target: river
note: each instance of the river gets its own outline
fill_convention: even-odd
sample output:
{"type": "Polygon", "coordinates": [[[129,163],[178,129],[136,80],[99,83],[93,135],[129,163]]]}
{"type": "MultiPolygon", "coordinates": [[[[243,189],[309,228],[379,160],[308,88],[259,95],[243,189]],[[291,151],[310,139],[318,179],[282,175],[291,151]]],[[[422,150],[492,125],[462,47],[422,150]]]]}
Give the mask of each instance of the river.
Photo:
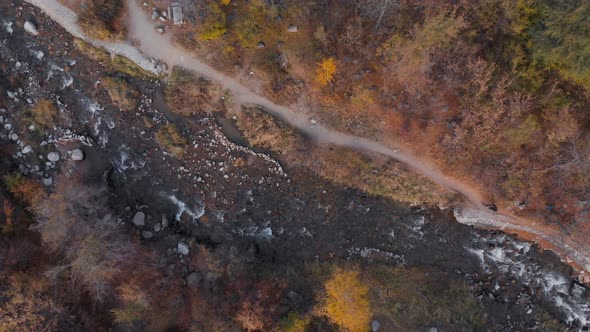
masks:
{"type": "Polygon", "coordinates": [[[320,124],[312,124],[306,115],[274,103],[266,98],[255,93],[236,80],[214,69],[188,52],[174,45],[167,34],[162,35],[155,30],[153,23],[136,1],[126,0],[129,10],[128,26],[130,39],[139,43],[138,49],[129,43],[97,41],[86,37],[76,23],[77,17],[75,13],[62,5],[56,0],[25,0],[39,8],[74,36],[116,54],[127,57],[144,69],[157,73],[158,68],[152,58],[166,63],[170,66],[180,66],[218,83],[232,92],[235,102],[244,105],[256,105],[268,113],[286,122],[303,133],[319,142],[353,149],[361,152],[382,154],[405,164],[415,171],[436,183],[459,193],[466,198],[466,206],[455,213],[457,221],[478,227],[499,229],[524,234],[530,239],[545,245],[556,252],[565,260],[571,260],[572,265],[578,269],[590,271],[590,256],[586,247],[582,242],[565,233],[559,228],[512,216],[492,212],[483,206],[484,196],[477,190],[468,184],[447,175],[427,161],[408,151],[398,148],[389,147],[379,142],[337,131],[320,124]]]}

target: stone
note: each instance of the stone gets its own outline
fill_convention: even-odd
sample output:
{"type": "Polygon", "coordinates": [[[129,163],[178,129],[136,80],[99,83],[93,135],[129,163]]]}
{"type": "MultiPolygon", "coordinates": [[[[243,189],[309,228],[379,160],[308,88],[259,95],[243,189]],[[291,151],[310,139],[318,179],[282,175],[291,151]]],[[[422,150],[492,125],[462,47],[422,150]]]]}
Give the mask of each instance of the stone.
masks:
{"type": "Polygon", "coordinates": [[[159,232],[161,229],[161,225],[160,223],[156,223],[153,227],[153,228],[155,232],[159,232]]]}
{"type": "Polygon", "coordinates": [[[144,239],[149,239],[153,237],[153,233],[149,231],[142,231],[142,233],[141,234],[144,239]]]}
{"type": "Polygon", "coordinates": [[[198,272],[197,271],[193,271],[185,277],[185,281],[187,286],[191,288],[197,288],[202,279],[202,275],[198,272]]]}
{"type": "Polygon", "coordinates": [[[289,62],[287,55],[285,53],[281,53],[281,55],[279,57],[280,67],[282,68],[286,68],[288,66],[289,62]]]}
{"type": "Polygon", "coordinates": [[[29,131],[34,131],[35,130],[35,126],[33,125],[31,125],[28,127],[29,131]]]}
{"type": "Polygon", "coordinates": [[[287,293],[287,297],[289,300],[290,301],[295,304],[299,304],[303,302],[304,300],[302,296],[296,292],[292,291],[290,291],[287,293]]]}
{"type": "Polygon", "coordinates": [[[43,185],[47,186],[51,186],[53,182],[52,177],[48,177],[50,178],[45,178],[42,180],[43,184],[43,185]]]}
{"type": "Polygon", "coordinates": [[[133,220],[134,225],[139,226],[141,226],[140,227],[145,225],[145,215],[143,212],[139,211],[134,215],[133,220]]]}
{"type": "Polygon", "coordinates": [[[10,139],[14,141],[17,141],[18,139],[18,135],[15,133],[13,133],[10,135],[10,139]]]}
{"type": "Polygon", "coordinates": [[[380,323],[376,320],[373,320],[371,324],[371,328],[373,332],[375,332],[379,331],[380,327],[381,327],[380,323]]]}
{"type": "Polygon", "coordinates": [[[8,131],[12,130],[12,125],[10,123],[6,123],[4,126],[4,129],[8,131]]]}
{"type": "Polygon", "coordinates": [[[47,159],[51,162],[56,162],[60,160],[60,154],[57,152],[50,152],[49,154],[48,152],[47,159]]]}
{"type": "Polygon", "coordinates": [[[157,27],[156,30],[158,32],[161,34],[163,34],[165,31],[164,27],[157,27]]]}
{"type": "Polygon", "coordinates": [[[38,30],[36,26],[33,22],[29,21],[26,21],[24,25],[24,28],[26,32],[34,36],[36,36],[39,34],[38,30]]]}
{"type": "Polygon", "coordinates": [[[23,154],[27,154],[31,152],[32,151],[32,147],[29,145],[28,145],[24,147],[22,151],[23,154]]]}
{"type": "Polygon", "coordinates": [[[427,331],[430,332],[438,332],[438,328],[434,327],[432,327],[427,331]]]}
{"type": "Polygon", "coordinates": [[[570,293],[574,298],[578,299],[582,299],[585,292],[586,292],[587,288],[583,285],[581,283],[573,282],[572,283],[570,287],[570,293]]]}
{"type": "Polygon", "coordinates": [[[263,48],[265,47],[265,43],[261,41],[261,43],[260,41],[257,45],[257,48],[263,48]]]}
{"type": "Polygon", "coordinates": [[[188,255],[190,251],[189,248],[189,246],[185,243],[181,241],[182,242],[178,242],[177,246],[177,250],[179,254],[184,255],[188,255]]]}
{"type": "Polygon", "coordinates": [[[162,215],[161,222],[162,226],[162,230],[163,229],[167,228],[169,224],[168,219],[166,216],[167,215],[162,215]]]}
{"type": "Polygon", "coordinates": [[[73,150],[71,155],[71,159],[75,161],[82,161],[84,158],[85,157],[83,152],[82,150],[78,148],[73,150]]]}
{"type": "Polygon", "coordinates": [[[296,25],[289,25],[288,30],[288,32],[293,32],[291,33],[298,32],[298,26],[296,25]]]}

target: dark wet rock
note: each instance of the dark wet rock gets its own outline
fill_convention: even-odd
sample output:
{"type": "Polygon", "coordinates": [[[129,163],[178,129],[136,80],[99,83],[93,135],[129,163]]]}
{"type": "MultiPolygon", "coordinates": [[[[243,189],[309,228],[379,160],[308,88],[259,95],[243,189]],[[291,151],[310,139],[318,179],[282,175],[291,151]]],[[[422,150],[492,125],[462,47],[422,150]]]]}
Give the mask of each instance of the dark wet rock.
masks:
{"type": "Polygon", "coordinates": [[[193,271],[185,277],[185,281],[187,286],[191,288],[195,288],[198,287],[202,279],[202,275],[198,272],[197,271],[193,271]]]}
{"type": "Polygon", "coordinates": [[[570,294],[574,297],[578,299],[582,299],[587,289],[588,288],[579,283],[574,281],[571,285],[570,288],[570,294]]]}
{"type": "Polygon", "coordinates": [[[153,237],[153,233],[149,231],[143,231],[142,233],[142,237],[146,239],[151,239],[153,237]]]}
{"type": "Polygon", "coordinates": [[[133,218],[133,223],[137,226],[144,226],[145,224],[145,214],[142,212],[140,211],[136,213],[133,218]]]}

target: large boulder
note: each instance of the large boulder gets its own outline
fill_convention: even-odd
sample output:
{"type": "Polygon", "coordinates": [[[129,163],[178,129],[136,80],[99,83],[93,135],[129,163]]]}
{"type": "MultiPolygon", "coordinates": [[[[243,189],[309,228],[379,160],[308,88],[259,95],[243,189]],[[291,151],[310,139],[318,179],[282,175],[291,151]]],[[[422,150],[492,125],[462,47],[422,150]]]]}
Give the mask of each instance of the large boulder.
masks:
{"type": "Polygon", "coordinates": [[[290,299],[288,300],[294,304],[299,304],[303,303],[304,299],[301,295],[296,292],[292,291],[289,291],[287,294],[287,298],[290,299]]]}
{"type": "Polygon", "coordinates": [[[56,162],[60,160],[60,154],[57,152],[50,152],[49,154],[48,152],[47,159],[51,162],[56,162]]]}
{"type": "Polygon", "coordinates": [[[134,215],[133,220],[134,225],[140,227],[145,225],[145,215],[143,212],[139,211],[134,215]]]}
{"type": "Polygon", "coordinates": [[[81,149],[78,148],[73,150],[71,155],[71,159],[75,161],[81,161],[85,158],[84,153],[81,149]]]}
{"type": "Polygon", "coordinates": [[[30,21],[26,21],[24,24],[24,30],[28,33],[34,36],[37,36],[39,33],[36,26],[33,22],[30,21]]]}
{"type": "Polygon", "coordinates": [[[182,255],[188,255],[190,251],[189,248],[188,244],[185,243],[181,241],[182,242],[178,242],[177,249],[178,253],[182,255]]]}

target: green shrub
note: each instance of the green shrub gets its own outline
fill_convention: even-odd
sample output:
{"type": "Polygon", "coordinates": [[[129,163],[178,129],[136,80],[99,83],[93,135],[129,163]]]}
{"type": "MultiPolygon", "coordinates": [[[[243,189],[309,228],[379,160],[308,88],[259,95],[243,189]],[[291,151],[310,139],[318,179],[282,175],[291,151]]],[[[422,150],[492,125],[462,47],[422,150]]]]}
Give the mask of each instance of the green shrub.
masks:
{"type": "Polygon", "coordinates": [[[547,66],[557,68],[563,76],[590,88],[590,19],[590,2],[583,0],[562,1],[556,0],[539,0],[539,21],[528,30],[532,43],[532,49],[534,58],[544,62],[547,66]]]}

